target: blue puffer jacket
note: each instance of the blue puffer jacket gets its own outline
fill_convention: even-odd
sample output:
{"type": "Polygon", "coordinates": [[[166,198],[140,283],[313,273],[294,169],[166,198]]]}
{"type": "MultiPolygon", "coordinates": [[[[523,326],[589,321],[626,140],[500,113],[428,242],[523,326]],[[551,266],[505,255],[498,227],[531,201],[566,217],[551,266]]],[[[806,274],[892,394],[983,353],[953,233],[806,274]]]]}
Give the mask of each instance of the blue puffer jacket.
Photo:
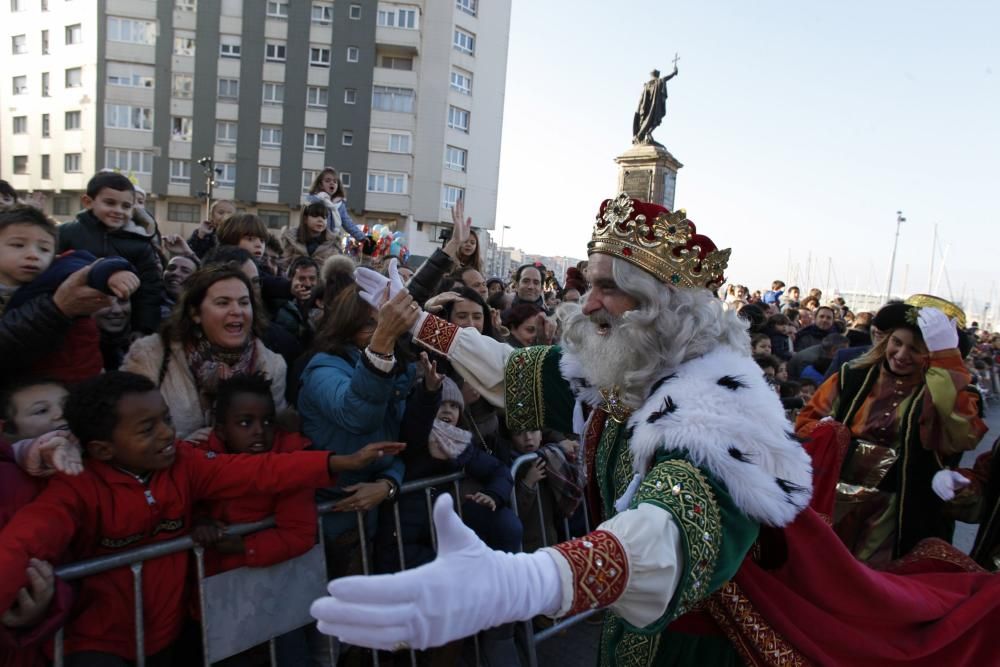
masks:
{"type": "MultiPolygon", "coordinates": [[[[398,440],[408,394],[415,375],[415,366],[411,363],[402,374],[390,375],[382,373],[366,362],[360,350],[353,348],[343,357],[321,353],[314,356],[302,374],[298,406],[302,421],[302,433],[312,441],[312,447],[341,454],[350,454],[373,442],[398,440]]],[[[398,484],[403,483],[404,463],[396,457],[385,457],[361,470],[341,472],[336,487],[318,491],[317,496],[320,500],[338,499],[344,496],[338,490],[360,482],[370,482],[380,478],[390,478],[398,484]]],[[[324,515],[324,532],[330,540],[357,525],[354,513],[334,513],[324,515]]],[[[368,530],[373,532],[377,513],[372,511],[368,513],[368,530]]]]}

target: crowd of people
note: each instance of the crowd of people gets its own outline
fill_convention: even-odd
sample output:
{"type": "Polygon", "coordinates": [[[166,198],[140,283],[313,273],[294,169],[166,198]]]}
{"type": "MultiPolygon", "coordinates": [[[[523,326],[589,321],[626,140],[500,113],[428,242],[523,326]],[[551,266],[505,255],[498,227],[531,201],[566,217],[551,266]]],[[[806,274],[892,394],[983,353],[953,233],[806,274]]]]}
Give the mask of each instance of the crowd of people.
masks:
{"type": "MultiPolygon", "coordinates": [[[[459,201],[450,239],[417,267],[377,252],[365,228],[352,221],[336,169],[320,172],[295,224],[274,237],[260,219],[221,199],[189,238],[161,234],[143,205],[145,193],[120,173],[100,172],[89,181],[77,219],[58,225],[12,191],[0,212],[0,374],[3,378],[0,449],[0,568],[0,654],[20,665],[44,664],[54,629],[64,626],[68,666],[127,665],[136,658],[131,572],[114,569],[71,586],[54,577],[54,567],[188,534],[206,549],[206,573],[272,565],[306,553],[317,542],[316,500],[336,501],[321,522],[329,578],[360,574],[366,561],[375,572],[393,572],[433,561],[436,548],[425,496],[400,494],[404,482],[464,471],[460,498],[463,520],[491,549],[530,551],[585,532],[586,472],[581,415],[570,432],[512,429],[502,412],[455,369],[455,362],[410,343],[422,311],[516,348],[557,344],[562,334],[553,313],[563,303],[582,303],[590,290],[587,261],[558,277],[538,263],[520,266],[509,276],[484,276],[478,238],[459,201]],[[225,527],[275,516],[275,527],[242,538],[228,534],[225,527]],[[512,471],[513,462],[527,453],[538,457],[512,471]],[[397,502],[400,522],[386,508],[397,502]]],[[[932,336],[918,320],[921,306],[933,305],[959,321],[965,314],[942,300],[890,302],[877,312],[852,312],[848,303],[777,281],[764,293],[730,283],[717,296],[743,319],[751,335],[751,353],[802,439],[842,438],[872,447],[874,464],[859,465],[858,444],[847,447],[831,465],[863,493],[833,516],[838,535],[858,558],[877,567],[904,554],[925,536],[950,538],[956,516],[977,522],[990,500],[992,458],[984,457],[974,469],[959,470],[958,459],[986,434],[981,412],[997,390],[1000,337],[961,321],[956,340],[945,329],[932,336]],[[902,451],[917,452],[905,476],[891,465],[902,451]],[[937,476],[943,461],[955,477],[937,476]],[[912,520],[894,523],[904,506],[912,520]]],[[[189,558],[186,551],[148,563],[144,575],[146,665],[173,664],[201,646],[186,631],[198,621],[189,558]]],[[[490,665],[519,664],[513,625],[485,631],[480,641],[490,665]]],[[[309,654],[322,665],[324,639],[308,627],[280,638],[279,653],[294,664],[309,654]]],[[[982,532],[979,561],[995,569],[996,536],[982,532]]],[[[462,645],[447,645],[426,658],[454,663],[462,645]]],[[[232,664],[257,664],[261,653],[250,651],[232,664]]]]}

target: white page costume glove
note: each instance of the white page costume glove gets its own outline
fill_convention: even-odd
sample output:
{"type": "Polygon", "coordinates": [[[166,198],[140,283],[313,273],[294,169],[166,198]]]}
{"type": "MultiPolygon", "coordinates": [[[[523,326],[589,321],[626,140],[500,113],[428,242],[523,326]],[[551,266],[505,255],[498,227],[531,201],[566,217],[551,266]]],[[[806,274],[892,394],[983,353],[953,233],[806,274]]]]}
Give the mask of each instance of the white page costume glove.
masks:
{"type": "Polygon", "coordinates": [[[375,271],[361,266],[354,270],[354,278],[360,290],[360,297],[377,310],[386,302],[394,297],[400,291],[405,288],[398,272],[398,262],[396,258],[391,258],[388,267],[389,278],[375,271]],[[385,294],[388,285],[388,295],[385,294]]]}
{"type": "Polygon", "coordinates": [[[937,496],[945,501],[949,501],[953,499],[958,491],[964,487],[970,484],[970,480],[959,473],[948,469],[939,470],[933,477],[931,483],[932,489],[937,496]]]}
{"type": "Polygon", "coordinates": [[[562,588],[559,571],[552,556],[545,552],[511,554],[490,549],[454,513],[451,496],[442,493],[434,505],[434,519],[438,542],[437,558],[427,565],[391,575],[345,577],[331,582],[328,587],[330,596],[313,602],[311,613],[317,619],[320,632],[337,637],[348,644],[385,650],[420,649],[442,645],[498,625],[558,611],[562,601],[562,588]]]}
{"type": "Polygon", "coordinates": [[[930,352],[936,352],[944,350],[954,349],[958,347],[959,339],[955,321],[950,319],[941,311],[935,308],[925,307],[920,309],[917,320],[925,344],[930,352]]]}

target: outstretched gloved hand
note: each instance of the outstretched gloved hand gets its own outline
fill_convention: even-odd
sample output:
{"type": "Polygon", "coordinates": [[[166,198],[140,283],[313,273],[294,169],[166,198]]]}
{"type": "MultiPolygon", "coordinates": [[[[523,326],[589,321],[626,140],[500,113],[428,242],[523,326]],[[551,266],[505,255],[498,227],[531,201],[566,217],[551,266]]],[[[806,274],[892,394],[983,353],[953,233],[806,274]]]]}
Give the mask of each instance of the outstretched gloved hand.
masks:
{"type": "Polygon", "coordinates": [[[451,495],[442,494],[434,505],[434,520],[438,543],[437,559],[427,565],[390,575],[344,577],[331,582],[328,587],[330,596],[313,602],[311,613],[318,621],[318,629],[349,644],[385,650],[420,649],[442,645],[500,624],[558,611],[561,601],[561,582],[555,560],[545,552],[511,554],[490,549],[454,513],[451,495]]]}
{"type": "Polygon", "coordinates": [[[384,276],[376,271],[362,267],[355,269],[354,278],[360,289],[360,297],[377,310],[386,302],[391,299],[405,287],[398,271],[398,262],[396,258],[392,258],[388,265],[388,277],[384,276]],[[388,285],[388,292],[385,291],[388,285]]]}
{"type": "Polygon", "coordinates": [[[920,309],[918,317],[918,324],[925,344],[930,352],[935,352],[943,350],[954,349],[958,347],[959,339],[955,321],[948,318],[941,310],[930,307],[925,307],[920,309]]]}
{"type": "Polygon", "coordinates": [[[958,491],[964,487],[970,484],[970,480],[956,471],[944,469],[937,472],[932,479],[931,485],[934,493],[944,501],[949,501],[953,499],[958,491]]]}

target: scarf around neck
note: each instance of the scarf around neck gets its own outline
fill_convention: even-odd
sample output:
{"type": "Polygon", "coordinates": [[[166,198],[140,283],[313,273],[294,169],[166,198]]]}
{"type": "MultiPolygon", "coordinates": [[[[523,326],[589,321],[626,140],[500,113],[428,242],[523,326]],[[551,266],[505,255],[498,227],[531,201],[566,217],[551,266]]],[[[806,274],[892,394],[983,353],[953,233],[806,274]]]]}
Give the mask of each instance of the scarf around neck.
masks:
{"type": "Polygon", "coordinates": [[[247,375],[253,373],[256,367],[256,339],[251,335],[241,348],[230,349],[213,345],[206,337],[200,336],[193,345],[186,347],[187,361],[199,393],[199,398],[206,420],[206,426],[214,423],[212,409],[219,382],[237,375],[247,375]]]}

